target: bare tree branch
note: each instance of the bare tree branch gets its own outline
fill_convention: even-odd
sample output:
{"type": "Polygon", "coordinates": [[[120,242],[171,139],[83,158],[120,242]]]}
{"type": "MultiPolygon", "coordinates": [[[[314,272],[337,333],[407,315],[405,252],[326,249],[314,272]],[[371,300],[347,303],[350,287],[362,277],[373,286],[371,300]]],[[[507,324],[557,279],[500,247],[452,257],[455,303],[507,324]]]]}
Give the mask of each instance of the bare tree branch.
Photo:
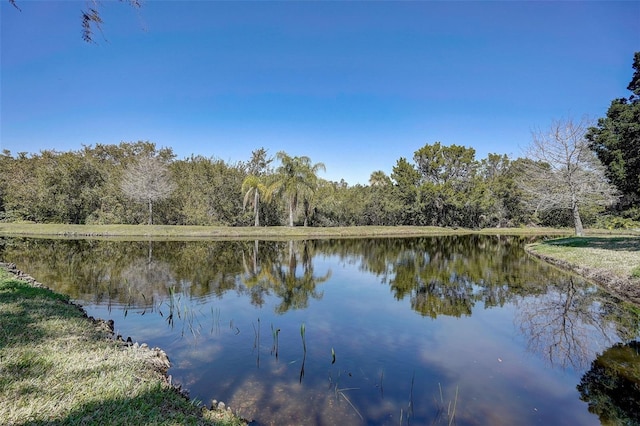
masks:
{"type": "Polygon", "coordinates": [[[16,1],[14,0],[9,0],[9,3],[14,6],[17,10],[22,11],[16,3],[16,1]]]}
{"type": "Polygon", "coordinates": [[[137,202],[143,202],[147,203],[149,212],[149,224],[152,224],[153,203],[167,198],[174,190],[175,186],[170,177],[168,168],[159,157],[144,156],[140,158],[138,162],[128,167],[125,171],[120,185],[121,189],[126,196],[137,202]]]}
{"type": "MultiPolygon", "coordinates": [[[[99,0],[87,0],[87,8],[81,12],[82,37],[85,42],[92,43],[94,42],[93,33],[93,27],[97,28],[102,34],[102,25],[103,21],[101,17],[99,9],[100,7],[99,0]]],[[[142,0],[118,0],[121,2],[126,2],[132,7],[138,9],[142,6],[142,0]]]]}
{"type": "MultiPolygon", "coordinates": [[[[82,38],[86,43],[94,43],[94,28],[95,28],[102,32],[102,25],[103,21],[100,14],[100,0],[87,0],[85,9],[81,11],[81,18],[82,38]]],[[[120,2],[124,2],[136,9],[142,8],[142,0],[119,0],[120,2]]],[[[20,11],[22,11],[15,0],[8,0],[10,4],[20,11]]]]}
{"type": "Polygon", "coordinates": [[[575,123],[572,119],[554,121],[546,131],[538,130],[533,132],[532,141],[527,150],[526,155],[529,160],[525,167],[520,186],[526,194],[534,211],[562,208],[572,210],[575,230],[577,235],[582,235],[583,231],[580,215],[580,207],[590,205],[610,205],[617,199],[616,190],[606,179],[604,167],[590,149],[584,135],[592,123],[584,117],[580,122],[575,123]]]}

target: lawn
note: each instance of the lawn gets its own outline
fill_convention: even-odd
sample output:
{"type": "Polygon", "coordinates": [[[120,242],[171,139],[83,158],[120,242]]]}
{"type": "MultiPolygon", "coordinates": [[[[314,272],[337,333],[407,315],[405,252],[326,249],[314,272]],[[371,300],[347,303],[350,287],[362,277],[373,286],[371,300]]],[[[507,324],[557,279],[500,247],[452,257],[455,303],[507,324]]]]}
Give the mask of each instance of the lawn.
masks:
{"type": "Polygon", "coordinates": [[[201,226],[167,225],[84,225],[17,223],[0,223],[0,235],[15,236],[62,237],[98,237],[136,239],[144,238],[167,239],[203,238],[212,239],[279,239],[302,238],[336,238],[401,237],[476,233],[514,235],[570,235],[572,230],[564,229],[540,228],[489,228],[481,230],[419,226],[365,226],[343,227],[307,227],[301,226],[291,227],[279,226],[257,227],[201,226]]]}
{"type": "Polygon", "coordinates": [[[128,425],[138,424],[155,425],[236,425],[245,424],[228,412],[210,411],[191,401],[169,384],[165,374],[168,361],[160,350],[125,343],[112,338],[110,329],[105,322],[89,320],[79,307],[68,302],[66,297],[19,279],[0,266],[0,418],[4,424],[56,425],[73,424],[128,425]]]}
{"type": "Polygon", "coordinates": [[[640,238],[634,237],[573,237],[549,240],[534,246],[533,250],[538,253],[561,259],[572,264],[581,265],[592,268],[608,270],[622,278],[640,278],[640,238]]]}

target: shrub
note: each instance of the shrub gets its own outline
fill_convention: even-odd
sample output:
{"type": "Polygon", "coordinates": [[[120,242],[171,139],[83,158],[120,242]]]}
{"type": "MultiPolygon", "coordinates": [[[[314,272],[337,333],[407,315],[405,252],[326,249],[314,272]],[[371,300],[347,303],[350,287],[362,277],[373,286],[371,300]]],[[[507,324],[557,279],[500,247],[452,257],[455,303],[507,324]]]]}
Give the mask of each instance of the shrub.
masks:
{"type": "Polygon", "coordinates": [[[625,218],[617,216],[604,216],[597,222],[596,226],[599,228],[607,229],[611,230],[616,229],[633,229],[640,228],[640,222],[635,221],[629,218],[625,218]]]}

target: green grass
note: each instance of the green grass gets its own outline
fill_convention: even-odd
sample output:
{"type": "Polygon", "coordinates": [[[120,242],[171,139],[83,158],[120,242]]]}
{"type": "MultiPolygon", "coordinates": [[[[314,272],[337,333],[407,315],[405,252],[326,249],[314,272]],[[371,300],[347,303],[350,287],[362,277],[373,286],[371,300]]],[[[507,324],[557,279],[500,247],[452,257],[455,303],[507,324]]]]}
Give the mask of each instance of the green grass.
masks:
{"type": "Polygon", "coordinates": [[[634,237],[623,237],[619,236],[611,237],[601,236],[599,237],[573,237],[550,240],[531,246],[531,250],[536,253],[565,261],[571,264],[595,269],[604,270],[623,278],[640,278],[640,238],[634,237]]]}
{"type": "Polygon", "coordinates": [[[134,424],[157,425],[239,425],[243,423],[229,414],[206,410],[186,398],[168,384],[163,371],[153,366],[159,359],[153,351],[136,349],[110,339],[108,330],[87,319],[79,308],[67,302],[67,298],[43,288],[37,288],[16,278],[0,267],[0,419],[6,424],[54,425],[79,424],[128,425],[134,424]]]}
{"type": "Polygon", "coordinates": [[[455,229],[451,228],[412,226],[369,226],[347,227],[305,227],[301,226],[291,227],[278,226],[260,227],[195,226],[147,225],[78,225],[56,224],[14,223],[0,223],[0,235],[16,236],[63,237],[90,237],[132,239],[150,238],[161,239],[189,239],[193,238],[222,239],[276,239],[309,238],[388,237],[464,234],[476,233],[510,235],[570,235],[572,230],[564,229],[538,228],[493,228],[477,231],[459,228],[455,229]]]}

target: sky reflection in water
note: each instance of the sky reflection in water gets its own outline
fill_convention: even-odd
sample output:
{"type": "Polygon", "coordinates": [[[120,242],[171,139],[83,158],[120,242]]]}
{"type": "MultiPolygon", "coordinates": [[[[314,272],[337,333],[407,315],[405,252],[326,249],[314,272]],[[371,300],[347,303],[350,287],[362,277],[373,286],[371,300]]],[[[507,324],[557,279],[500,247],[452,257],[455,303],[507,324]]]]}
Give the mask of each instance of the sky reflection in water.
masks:
{"type": "MultiPolygon", "coordinates": [[[[456,425],[600,424],[576,387],[598,355],[617,344],[637,338],[639,315],[581,280],[528,258],[523,251],[524,238],[466,236],[398,239],[276,242],[114,242],[110,241],[2,239],[1,256],[56,290],[69,294],[85,306],[90,316],[114,319],[118,333],[163,349],[170,355],[173,379],[187,388],[191,396],[209,404],[211,399],[221,400],[259,424],[448,424],[454,414],[456,425]]],[[[608,406],[603,416],[632,417],[638,413],[619,413],[608,406]]]]}

